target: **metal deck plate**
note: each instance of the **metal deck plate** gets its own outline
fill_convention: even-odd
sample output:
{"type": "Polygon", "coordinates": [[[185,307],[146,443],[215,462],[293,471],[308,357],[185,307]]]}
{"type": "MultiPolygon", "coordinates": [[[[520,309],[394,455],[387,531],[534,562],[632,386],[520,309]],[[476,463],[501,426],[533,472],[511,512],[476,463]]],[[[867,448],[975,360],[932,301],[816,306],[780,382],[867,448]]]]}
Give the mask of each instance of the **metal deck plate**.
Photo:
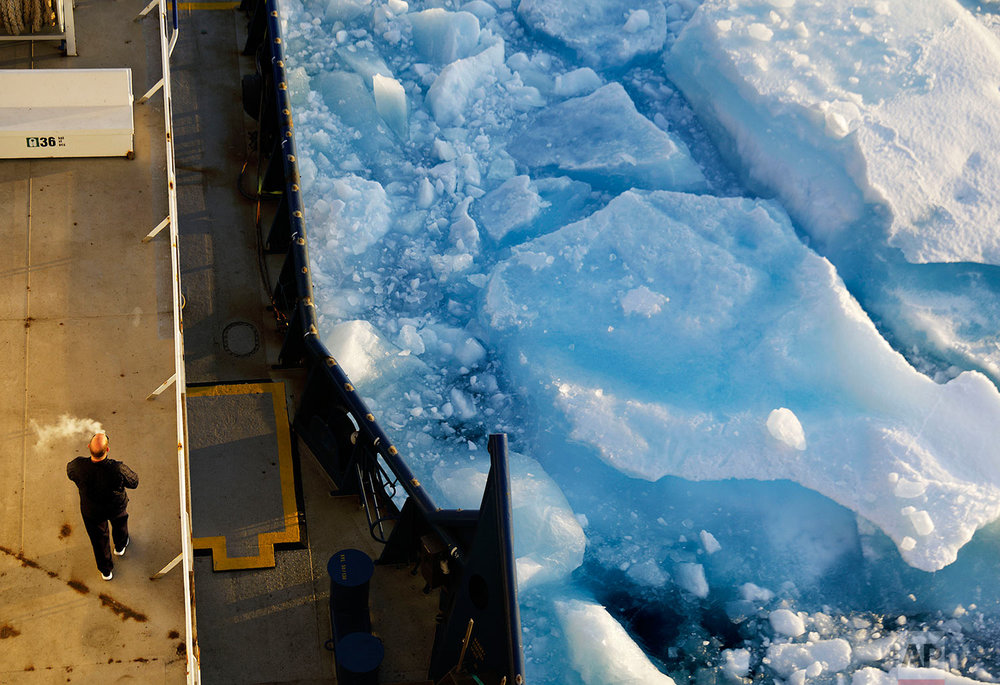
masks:
{"type": "Polygon", "coordinates": [[[288,418],[283,383],[272,382],[188,387],[187,395],[194,549],[212,550],[214,571],[275,567],[274,544],[300,542],[301,536],[296,501],[288,418]]]}

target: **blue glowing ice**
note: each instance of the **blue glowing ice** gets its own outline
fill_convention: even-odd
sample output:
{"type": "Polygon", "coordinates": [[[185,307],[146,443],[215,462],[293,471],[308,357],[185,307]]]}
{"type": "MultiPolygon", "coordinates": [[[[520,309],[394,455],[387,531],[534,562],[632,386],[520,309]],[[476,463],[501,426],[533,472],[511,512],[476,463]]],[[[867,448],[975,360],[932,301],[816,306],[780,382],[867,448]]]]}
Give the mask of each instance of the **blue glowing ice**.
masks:
{"type": "Polygon", "coordinates": [[[738,679],[749,675],[791,682],[889,683],[902,676],[913,641],[934,639],[934,666],[977,681],[994,681],[1000,598],[995,568],[1000,500],[1000,327],[1000,118],[998,22],[988,10],[974,15],[953,0],[836,0],[819,4],[797,0],[493,0],[406,2],[402,0],[282,0],[317,309],[324,339],[435,498],[455,506],[474,506],[486,476],[485,435],[505,430],[513,448],[515,544],[529,681],[578,685],[738,679]]]}

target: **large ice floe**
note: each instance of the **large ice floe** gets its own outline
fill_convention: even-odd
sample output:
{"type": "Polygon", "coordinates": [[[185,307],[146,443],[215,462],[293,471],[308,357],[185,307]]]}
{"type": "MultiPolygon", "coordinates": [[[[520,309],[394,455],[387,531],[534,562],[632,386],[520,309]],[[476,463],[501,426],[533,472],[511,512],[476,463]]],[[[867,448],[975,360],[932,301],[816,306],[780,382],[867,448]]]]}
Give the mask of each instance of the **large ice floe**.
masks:
{"type": "Polygon", "coordinates": [[[629,191],[588,218],[520,246],[496,268],[487,290],[485,316],[503,334],[508,373],[536,392],[551,394],[551,404],[566,415],[573,439],[593,446],[614,468],[653,481],[669,474],[695,480],[730,478],[791,479],[828,496],[876,523],[896,541],[905,559],[916,567],[934,571],[951,562],[976,529],[1000,514],[1000,394],[987,378],[972,371],[940,386],[918,372],[885,342],[826,262],[800,243],[783,211],[769,202],[629,191]]]}
{"type": "Polygon", "coordinates": [[[996,40],[977,17],[952,0],[828,2],[797,0],[434,0],[281,0],[320,334],[432,496],[443,506],[476,507],[487,475],[486,434],[501,431],[510,436],[515,549],[529,682],[574,685],[689,682],[888,683],[903,678],[992,683],[999,669],[1000,595],[995,562],[1000,533],[1000,325],[995,141],[1000,139],[996,40]]]}
{"type": "Polygon", "coordinates": [[[995,134],[1000,128],[1000,41],[958,2],[890,0],[816,2],[740,0],[706,0],[670,50],[668,72],[755,188],[777,193],[789,211],[816,239],[835,246],[850,245],[869,204],[885,205],[889,212],[888,241],[913,262],[976,261],[1000,265],[1000,202],[993,191],[1000,176],[1000,145],[995,134]]]}

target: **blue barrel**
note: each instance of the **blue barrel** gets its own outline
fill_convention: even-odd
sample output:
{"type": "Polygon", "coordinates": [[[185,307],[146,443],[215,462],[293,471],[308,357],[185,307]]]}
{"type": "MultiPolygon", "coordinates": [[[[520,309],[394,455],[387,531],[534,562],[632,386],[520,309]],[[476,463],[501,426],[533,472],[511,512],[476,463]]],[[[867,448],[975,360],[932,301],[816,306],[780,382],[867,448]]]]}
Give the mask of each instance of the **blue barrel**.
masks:
{"type": "Polygon", "coordinates": [[[350,633],[361,632],[371,633],[371,623],[369,609],[369,590],[370,580],[374,572],[374,564],[371,558],[362,551],[348,548],[337,552],[329,559],[327,568],[331,579],[330,612],[334,643],[350,633]]]}
{"type": "Polygon", "coordinates": [[[339,550],[329,559],[327,569],[331,579],[331,610],[335,613],[368,613],[369,584],[374,572],[374,562],[365,552],[352,548],[339,550]]]}
{"type": "Polygon", "coordinates": [[[337,676],[339,685],[377,685],[378,671],[384,657],[384,647],[381,640],[370,633],[356,632],[345,635],[335,646],[335,654],[337,665],[337,676]]]}

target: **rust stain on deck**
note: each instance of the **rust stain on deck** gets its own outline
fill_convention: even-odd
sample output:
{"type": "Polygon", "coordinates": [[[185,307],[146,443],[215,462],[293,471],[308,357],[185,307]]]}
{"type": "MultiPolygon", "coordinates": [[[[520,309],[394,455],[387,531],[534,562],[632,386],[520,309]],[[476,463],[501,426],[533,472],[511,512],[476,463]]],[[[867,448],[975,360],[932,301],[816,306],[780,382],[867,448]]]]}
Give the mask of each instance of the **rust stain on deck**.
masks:
{"type": "Polygon", "coordinates": [[[124,621],[130,618],[138,622],[145,622],[149,620],[146,615],[132,609],[106,594],[102,593],[99,596],[103,606],[107,607],[117,615],[124,621]]]}
{"type": "Polygon", "coordinates": [[[91,591],[88,586],[82,582],[77,580],[70,580],[65,582],[69,587],[81,594],[87,594],[91,591]]]}

